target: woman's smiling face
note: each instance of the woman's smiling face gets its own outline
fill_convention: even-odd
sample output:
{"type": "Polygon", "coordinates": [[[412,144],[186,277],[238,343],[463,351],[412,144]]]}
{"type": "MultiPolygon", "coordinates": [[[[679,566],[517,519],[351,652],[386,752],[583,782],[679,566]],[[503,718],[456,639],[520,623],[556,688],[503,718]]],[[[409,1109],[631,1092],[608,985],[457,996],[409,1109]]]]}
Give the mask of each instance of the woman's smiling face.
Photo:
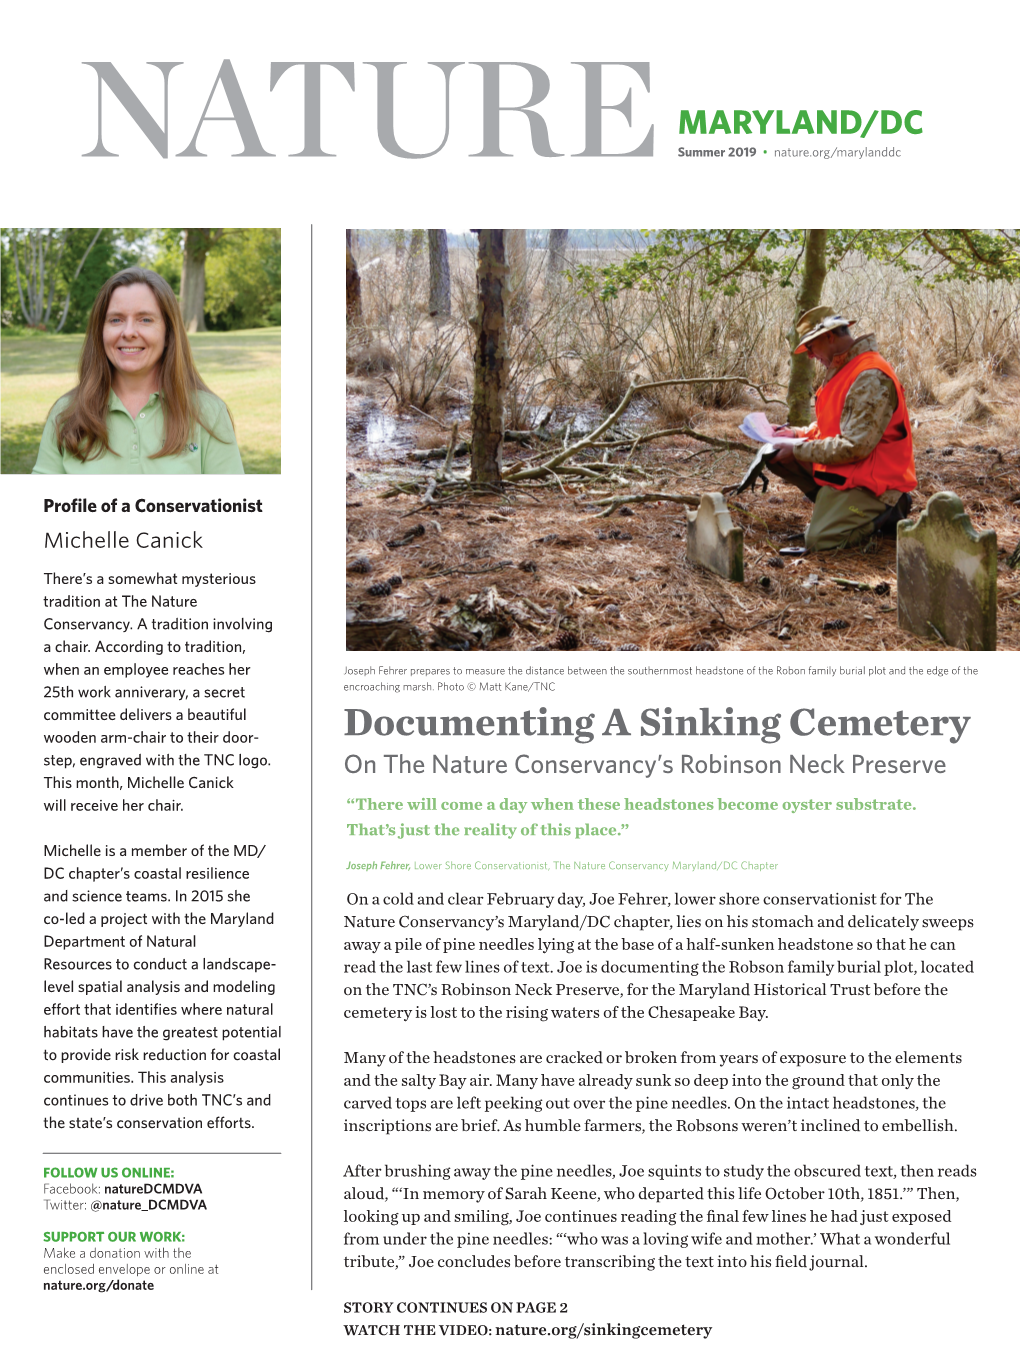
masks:
{"type": "Polygon", "coordinates": [[[112,291],[104,324],[103,341],[106,355],[114,369],[126,375],[150,375],[158,372],[166,341],[166,326],[155,294],[147,284],[135,283],[118,287],[112,291]]]}

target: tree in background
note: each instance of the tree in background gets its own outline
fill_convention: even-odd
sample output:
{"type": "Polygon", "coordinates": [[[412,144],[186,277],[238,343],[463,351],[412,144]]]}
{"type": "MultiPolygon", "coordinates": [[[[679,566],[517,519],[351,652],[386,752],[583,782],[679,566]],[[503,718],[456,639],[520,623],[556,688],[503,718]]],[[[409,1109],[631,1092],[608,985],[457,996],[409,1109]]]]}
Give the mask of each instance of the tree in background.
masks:
{"type": "MultiPolygon", "coordinates": [[[[827,272],[826,256],[829,232],[825,229],[812,229],[804,231],[803,258],[793,317],[786,337],[793,352],[799,340],[795,324],[797,318],[811,308],[820,305],[827,272]]],[[[788,419],[791,424],[805,426],[810,424],[812,417],[811,404],[814,387],[814,362],[809,354],[792,352],[787,391],[788,419]]]]}
{"type": "Polygon", "coordinates": [[[561,273],[565,267],[566,259],[566,251],[569,234],[569,229],[550,229],[548,233],[546,267],[548,276],[552,278],[561,273]]]}
{"type": "MultiPolygon", "coordinates": [[[[623,262],[599,268],[581,267],[577,274],[590,288],[608,299],[627,287],[651,288],[675,278],[695,279],[704,294],[736,295],[746,279],[774,279],[783,287],[797,287],[788,338],[793,342],[796,316],[821,302],[827,274],[852,252],[899,268],[923,282],[1020,279],[1020,238],[1013,230],[985,231],[974,229],[834,230],[810,229],[710,230],[667,229],[644,233],[653,242],[623,262]]],[[[811,422],[812,362],[807,355],[793,355],[787,397],[789,422],[800,425],[811,422]]]]}
{"type": "MultiPolygon", "coordinates": [[[[84,331],[92,305],[103,283],[115,273],[128,266],[149,262],[151,228],[50,228],[50,235],[63,237],[65,248],[53,268],[55,288],[54,311],[66,312],[62,325],[58,314],[56,325],[50,327],[57,333],[79,333],[84,331]]],[[[26,322],[19,303],[12,239],[19,231],[12,228],[0,232],[0,269],[2,273],[2,306],[5,313],[5,324],[17,325],[26,322]]],[[[38,323],[25,323],[42,329],[45,320],[38,323]]]]}
{"type": "Polygon", "coordinates": [[[476,342],[474,361],[474,388],[471,419],[472,431],[470,480],[473,485],[496,487],[502,483],[503,404],[508,369],[505,315],[505,294],[507,271],[504,230],[479,228],[477,260],[477,311],[474,319],[476,342]]]}
{"type": "MultiPolygon", "coordinates": [[[[398,261],[408,253],[408,236],[407,229],[398,228],[393,231],[395,254],[398,261]]],[[[423,249],[426,233],[425,229],[411,229],[410,236],[410,253],[412,257],[420,255],[423,249]]]]}
{"type": "Polygon", "coordinates": [[[11,228],[5,233],[9,260],[13,268],[14,289],[20,314],[27,327],[47,331],[53,322],[55,305],[59,310],[54,332],[61,333],[68,318],[74,287],[89,256],[103,232],[103,228],[78,230],[67,228],[11,228]],[[84,235],[88,238],[83,247],[81,239],[84,235]]]}
{"type": "Polygon", "coordinates": [[[447,232],[443,229],[427,229],[428,241],[430,282],[429,295],[429,315],[447,317],[451,312],[451,287],[447,232]]]}
{"type": "Polygon", "coordinates": [[[202,228],[184,228],[182,239],[182,264],[180,290],[180,301],[186,330],[190,333],[205,331],[207,327],[205,319],[206,263],[209,255],[226,237],[228,229],[202,228]]]}

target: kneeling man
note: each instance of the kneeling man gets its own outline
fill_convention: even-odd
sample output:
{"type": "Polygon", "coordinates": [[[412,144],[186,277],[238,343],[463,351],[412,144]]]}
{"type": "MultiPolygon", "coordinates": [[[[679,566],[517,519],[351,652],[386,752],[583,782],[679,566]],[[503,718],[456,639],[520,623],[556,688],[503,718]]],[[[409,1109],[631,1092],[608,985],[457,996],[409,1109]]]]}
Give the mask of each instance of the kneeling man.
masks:
{"type": "Polygon", "coordinates": [[[796,485],[815,503],[805,540],[809,552],[845,548],[883,531],[894,533],[897,522],[910,514],[911,493],[916,487],[911,428],[903,390],[891,366],[875,348],[873,334],[854,339],[849,329],[857,323],[820,306],[803,313],[795,326],[800,339],[794,353],[807,353],[825,368],[825,378],[816,395],[816,420],[809,428],[790,431],[810,441],[793,449],[794,459],[780,459],[770,465],[781,478],[796,485]]]}

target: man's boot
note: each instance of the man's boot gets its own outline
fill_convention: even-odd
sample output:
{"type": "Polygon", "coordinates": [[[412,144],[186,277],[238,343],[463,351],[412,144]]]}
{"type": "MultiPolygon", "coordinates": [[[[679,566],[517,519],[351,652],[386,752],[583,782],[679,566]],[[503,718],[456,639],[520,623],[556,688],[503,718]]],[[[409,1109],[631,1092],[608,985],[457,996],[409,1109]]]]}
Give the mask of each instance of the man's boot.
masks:
{"type": "Polygon", "coordinates": [[[903,493],[895,504],[890,506],[873,521],[872,531],[879,534],[895,536],[897,531],[896,527],[899,522],[909,517],[912,501],[909,494],[903,493]]]}

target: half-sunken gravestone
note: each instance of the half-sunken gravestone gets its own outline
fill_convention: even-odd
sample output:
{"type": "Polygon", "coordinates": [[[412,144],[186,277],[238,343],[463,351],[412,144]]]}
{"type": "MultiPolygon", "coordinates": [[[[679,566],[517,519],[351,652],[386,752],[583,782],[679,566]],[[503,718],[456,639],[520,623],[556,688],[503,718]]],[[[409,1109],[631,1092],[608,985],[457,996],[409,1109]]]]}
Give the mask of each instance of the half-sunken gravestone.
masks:
{"type": "Polygon", "coordinates": [[[687,530],[686,543],[688,559],[729,580],[743,581],[743,532],[733,524],[723,496],[719,493],[707,493],[702,496],[697,512],[687,514],[687,530]]]}
{"type": "Polygon", "coordinates": [[[923,638],[941,640],[950,645],[964,650],[996,650],[997,568],[997,545],[994,531],[976,533],[959,497],[947,491],[933,495],[916,521],[900,522],[897,537],[898,626],[923,638]]]}

